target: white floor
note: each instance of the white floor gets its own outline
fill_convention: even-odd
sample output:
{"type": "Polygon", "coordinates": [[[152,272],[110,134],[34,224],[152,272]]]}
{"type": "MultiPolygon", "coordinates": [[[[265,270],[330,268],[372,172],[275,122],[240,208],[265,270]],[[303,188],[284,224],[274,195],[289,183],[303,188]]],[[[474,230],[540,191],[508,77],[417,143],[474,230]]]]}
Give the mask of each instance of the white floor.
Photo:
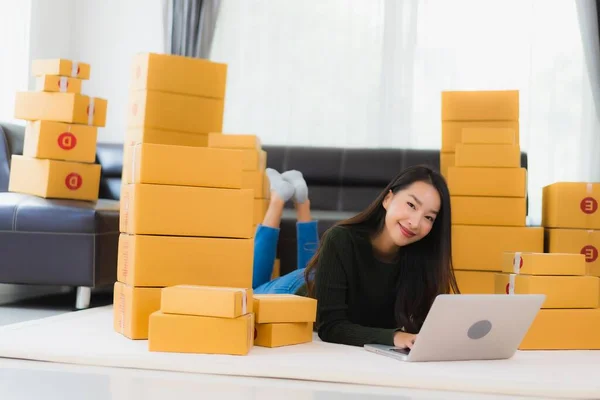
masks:
{"type": "MultiPolygon", "coordinates": [[[[232,399],[282,399],[290,400],[303,399],[353,399],[382,400],[395,398],[406,399],[505,399],[510,397],[459,393],[400,389],[342,384],[334,384],[276,379],[249,378],[127,369],[79,366],[64,364],[5,359],[0,358],[0,384],[1,398],[17,400],[44,399],[112,400],[131,399],[149,400],[213,398],[232,399]]],[[[64,302],[51,301],[51,307],[43,303],[35,303],[0,305],[0,326],[28,320],[47,317],[71,311],[69,300],[64,302]]]]}

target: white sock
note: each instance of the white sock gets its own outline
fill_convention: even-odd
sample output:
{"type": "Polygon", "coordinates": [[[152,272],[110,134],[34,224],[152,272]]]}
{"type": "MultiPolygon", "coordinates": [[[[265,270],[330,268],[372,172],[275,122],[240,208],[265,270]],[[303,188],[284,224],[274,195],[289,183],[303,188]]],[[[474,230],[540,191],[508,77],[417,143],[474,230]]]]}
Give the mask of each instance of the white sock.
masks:
{"type": "Polygon", "coordinates": [[[272,192],[274,191],[286,202],[291,199],[294,194],[294,189],[293,185],[284,180],[281,174],[277,171],[267,167],[266,172],[270,182],[270,189],[272,192]]]}
{"type": "Polygon", "coordinates": [[[301,172],[296,170],[289,170],[280,175],[284,180],[290,183],[294,188],[294,200],[298,203],[304,203],[308,198],[308,188],[306,183],[301,172]]]}

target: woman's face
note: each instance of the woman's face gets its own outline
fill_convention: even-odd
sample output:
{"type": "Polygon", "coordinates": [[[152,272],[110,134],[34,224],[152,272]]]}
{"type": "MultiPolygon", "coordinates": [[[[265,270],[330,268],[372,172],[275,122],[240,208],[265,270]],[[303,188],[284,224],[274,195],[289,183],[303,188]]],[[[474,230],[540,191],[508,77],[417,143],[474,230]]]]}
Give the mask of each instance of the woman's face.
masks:
{"type": "Polygon", "coordinates": [[[383,206],[386,210],[385,225],[385,230],[394,243],[400,247],[416,242],[426,236],[431,230],[438,213],[440,212],[441,200],[438,191],[431,184],[424,182],[416,182],[394,194],[390,192],[384,200],[383,206]]]}

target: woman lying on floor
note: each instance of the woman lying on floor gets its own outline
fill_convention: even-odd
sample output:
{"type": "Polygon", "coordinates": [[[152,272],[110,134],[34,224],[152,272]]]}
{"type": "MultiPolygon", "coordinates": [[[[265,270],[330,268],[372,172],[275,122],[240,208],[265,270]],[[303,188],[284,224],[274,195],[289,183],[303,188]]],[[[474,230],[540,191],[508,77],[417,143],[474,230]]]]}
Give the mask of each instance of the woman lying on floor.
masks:
{"type": "Polygon", "coordinates": [[[280,293],[307,295],[318,299],[316,330],[323,341],[360,346],[367,344],[381,344],[400,347],[411,347],[436,296],[458,291],[451,263],[451,224],[449,191],[445,181],[437,171],[419,166],[408,168],[395,177],[369,207],[354,217],[339,223],[326,232],[320,245],[316,221],[311,219],[307,185],[299,171],[289,171],[281,174],[271,169],[266,170],[271,183],[271,201],[263,223],[256,229],[253,286],[255,294],[280,293]],[[285,203],[290,199],[294,201],[297,212],[298,269],[270,282],[275,257],[281,217],[285,203]]]}

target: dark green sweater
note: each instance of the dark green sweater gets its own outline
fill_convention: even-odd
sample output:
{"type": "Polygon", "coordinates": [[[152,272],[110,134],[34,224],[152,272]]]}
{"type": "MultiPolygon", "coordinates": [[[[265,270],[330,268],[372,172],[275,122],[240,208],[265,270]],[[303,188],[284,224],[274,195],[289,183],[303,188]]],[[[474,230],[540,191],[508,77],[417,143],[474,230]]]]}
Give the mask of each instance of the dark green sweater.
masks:
{"type": "Polygon", "coordinates": [[[315,295],[318,301],[317,308],[317,322],[316,326],[319,336],[323,341],[358,346],[366,344],[376,344],[393,345],[394,334],[397,330],[394,315],[396,281],[400,278],[401,270],[398,265],[381,262],[374,257],[371,243],[367,235],[357,232],[350,227],[334,227],[325,236],[322,243],[315,279],[315,295]]]}

